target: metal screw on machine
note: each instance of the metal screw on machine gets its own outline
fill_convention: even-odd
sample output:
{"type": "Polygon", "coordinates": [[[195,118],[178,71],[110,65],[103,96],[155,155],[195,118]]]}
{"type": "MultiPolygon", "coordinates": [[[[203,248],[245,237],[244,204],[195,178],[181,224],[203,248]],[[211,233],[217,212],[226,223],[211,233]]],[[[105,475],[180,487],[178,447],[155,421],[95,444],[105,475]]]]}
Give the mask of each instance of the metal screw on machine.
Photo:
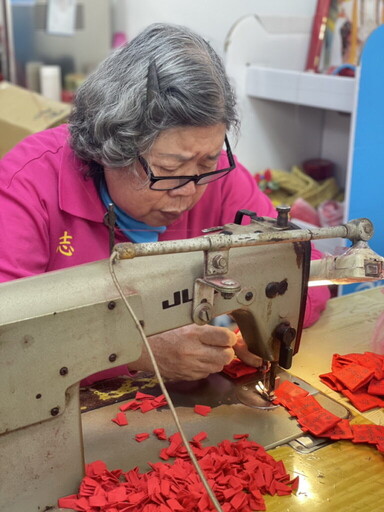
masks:
{"type": "Polygon", "coordinates": [[[60,375],[63,376],[67,375],[69,370],[68,369],[67,367],[62,367],[59,371],[60,375]]]}
{"type": "Polygon", "coordinates": [[[277,219],[277,226],[282,227],[288,227],[289,215],[290,210],[290,206],[282,205],[281,206],[277,206],[276,209],[278,214],[277,219]]]}
{"type": "Polygon", "coordinates": [[[245,295],[245,300],[248,302],[252,300],[254,296],[252,292],[247,292],[245,295]]]}
{"type": "Polygon", "coordinates": [[[110,362],[115,362],[117,358],[117,355],[115,353],[111,353],[113,354],[110,354],[109,359],[110,362]]]}
{"type": "MultiPolygon", "coordinates": [[[[221,283],[222,285],[230,287],[234,287],[238,284],[236,282],[230,279],[225,279],[221,281],[221,283]]],[[[230,299],[234,296],[234,292],[233,292],[229,290],[227,291],[221,292],[223,298],[226,299],[230,299]]]]}
{"type": "Polygon", "coordinates": [[[196,324],[200,325],[204,325],[210,322],[213,318],[212,310],[212,306],[209,303],[205,302],[200,303],[195,309],[193,313],[193,320],[196,324]]]}
{"type": "Polygon", "coordinates": [[[59,413],[60,409],[59,407],[55,407],[51,409],[50,414],[53,416],[57,416],[59,413]]]}
{"type": "Polygon", "coordinates": [[[198,315],[201,320],[208,323],[209,322],[212,320],[212,315],[210,309],[207,307],[203,307],[200,311],[198,315]]]}

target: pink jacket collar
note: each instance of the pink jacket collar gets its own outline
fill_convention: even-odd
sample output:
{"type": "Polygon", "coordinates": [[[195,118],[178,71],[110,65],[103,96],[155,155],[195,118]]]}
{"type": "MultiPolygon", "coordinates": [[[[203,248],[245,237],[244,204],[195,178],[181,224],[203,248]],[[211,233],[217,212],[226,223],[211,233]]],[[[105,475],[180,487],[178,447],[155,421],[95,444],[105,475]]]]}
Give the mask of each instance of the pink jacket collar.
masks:
{"type": "Polygon", "coordinates": [[[92,179],[84,177],[84,165],[81,160],[75,156],[67,141],[63,145],[62,159],[59,170],[59,205],[62,210],[70,214],[95,222],[103,222],[103,218],[105,213],[105,208],[99,196],[92,179]]]}

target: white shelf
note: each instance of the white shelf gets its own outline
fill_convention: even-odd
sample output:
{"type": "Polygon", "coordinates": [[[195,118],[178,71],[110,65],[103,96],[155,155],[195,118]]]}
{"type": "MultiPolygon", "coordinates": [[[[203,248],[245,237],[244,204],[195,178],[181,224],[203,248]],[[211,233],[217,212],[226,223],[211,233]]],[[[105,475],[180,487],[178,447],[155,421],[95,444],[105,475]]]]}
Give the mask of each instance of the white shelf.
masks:
{"type": "Polygon", "coordinates": [[[302,72],[269,68],[254,65],[250,65],[247,70],[246,85],[246,92],[249,96],[257,98],[284,102],[349,113],[353,112],[355,95],[356,79],[349,77],[336,76],[317,74],[309,72],[302,72]]]}

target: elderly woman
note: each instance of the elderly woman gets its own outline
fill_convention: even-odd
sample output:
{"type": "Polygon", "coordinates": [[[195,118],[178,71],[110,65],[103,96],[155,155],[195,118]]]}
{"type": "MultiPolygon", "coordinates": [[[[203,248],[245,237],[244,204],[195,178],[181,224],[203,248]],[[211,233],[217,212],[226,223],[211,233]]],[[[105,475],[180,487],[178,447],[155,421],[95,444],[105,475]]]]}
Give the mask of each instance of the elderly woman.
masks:
{"type": "MultiPolygon", "coordinates": [[[[110,55],[78,90],[69,123],[28,137],[2,159],[0,174],[0,281],[6,281],[107,258],[109,254],[109,230],[104,219],[109,205],[113,203],[116,216],[114,234],[116,243],[125,241],[142,242],[188,238],[202,235],[202,229],[233,222],[236,211],[242,208],[252,210],[263,216],[274,216],[274,209],[251,175],[232,155],[229,134],[239,128],[235,99],[221,60],[205,40],[184,27],[160,24],[150,26],[128,44],[110,55]]],[[[198,379],[221,370],[236,354],[249,364],[258,365],[259,359],[248,352],[241,339],[225,327],[192,325],[151,337],[150,342],[163,376],[174,379],[198,379]]],[[[310,289],[304,325],[314,323],[328,299],[328,289],[310,289]]],[[[139,360],[129,365],[130,370],[152,370],[147,354],[143,352],[139,360]]],[[[127,367],[95,375],[87,382],[127,372],[127,367]]]]}

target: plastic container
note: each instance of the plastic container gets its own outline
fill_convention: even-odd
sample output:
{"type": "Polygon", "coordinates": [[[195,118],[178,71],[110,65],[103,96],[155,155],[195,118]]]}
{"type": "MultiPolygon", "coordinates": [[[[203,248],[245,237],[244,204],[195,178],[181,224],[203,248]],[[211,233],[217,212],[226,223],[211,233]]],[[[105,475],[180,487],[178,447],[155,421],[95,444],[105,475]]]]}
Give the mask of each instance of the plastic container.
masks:
{"type": "Polygon", "coordinates": [[[60,66],[54,65],[45,65],[40,68],[40,80],[41,94],[47,98],[57,101],[61,101],[61,92],[62,88],[61,83],[61,70],[60,66]]]}

